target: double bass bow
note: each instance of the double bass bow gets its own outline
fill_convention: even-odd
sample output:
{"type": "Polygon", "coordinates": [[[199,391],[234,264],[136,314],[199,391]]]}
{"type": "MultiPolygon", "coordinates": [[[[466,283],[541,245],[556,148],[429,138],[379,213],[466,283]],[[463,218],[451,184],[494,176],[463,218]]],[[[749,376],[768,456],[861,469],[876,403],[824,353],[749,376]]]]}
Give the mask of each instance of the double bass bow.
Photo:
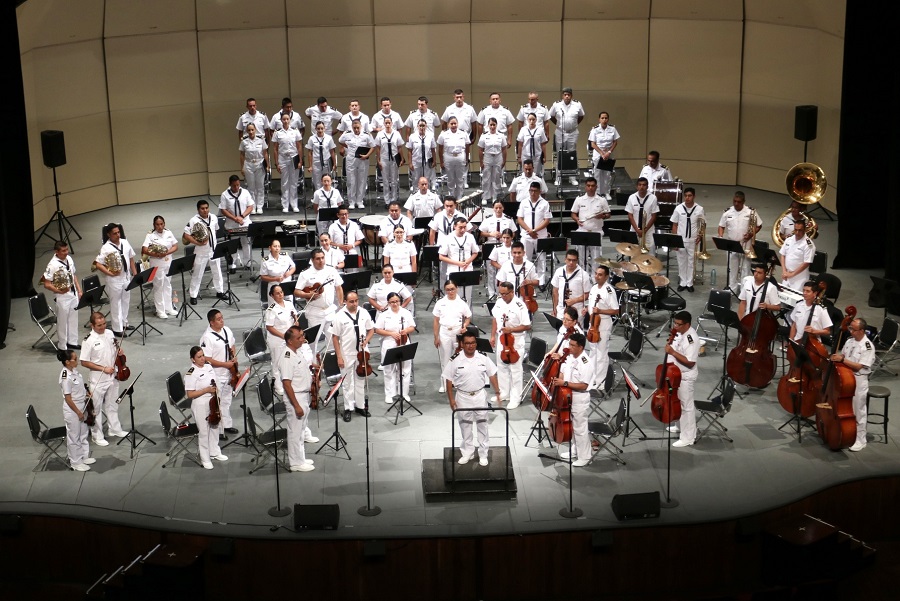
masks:
{"type": "MultiPolygon", "coordinates": [[[[677,395],[681,380],[681,371],[674,362],[668,362],[668,352],[664,352],[663,363],[657,366],[656,373],[657,388],[649,398],[651,402],[651,412],[654,418],[665,424],[669,424],[681,418],[681,404],[677,395]]],[[[672,344],[677,333],[676,327],[672,329],[666,345],[667,347],[672,344]]]]}
{"type": "MultiPolygon", "coordinates": [[[[856,439],[857,433],[856,417],[853,408],[853,399],[856,388],[856,378],[852,369],[842,363],[831,360],[825,370],[822,382],[822,397],[820,402],[816,404],[816,418],[817,430],[824,443],[832,450],[836,451],[852,446],[856,439]]],[[[839,333],[835,333],[832,354],[837,353],[845,340],[849,330],[850,323],[855,319],[858,310],[853,306],[848,306],[841,324],[839,333]]]]}
{"type": "MultiPolygon", "coordinates": [[[[729,353],[726,364],[726,372],[734,382],[756,388],[763,388],[773,379],[776,367],[774,355],[770,349],[771,344],[777,334],[777,321],[770,311],[758,306],[756,310],[746,315],[741,319],[739,327],[739,342],[729,353]]],[[[773,261],[766,274],[766,278],[759,293],[760,305],[765,301],[772,272],[775,265],[773,261]]]]}
{"type": "Polygon", "coordinates": [[[778,400],[784,410],[792,414],[808,418],[815,414],[816,409],[815,405],[821,389],[821,366],[827,355],[827,350],[818,338],[809,334],[805,329],[811,325],[816,305],[820,303],[825,290],[825,283],[821,282],[817,298],[810,307],[809,313],[799,345],[803,348],[809,357],[809,361],[803,361],[801,365],[797,365],[797,354],[792,343],[788,349],[788,358],[791,366],[788,372],[779,381],[777,392],[778,400]]]}

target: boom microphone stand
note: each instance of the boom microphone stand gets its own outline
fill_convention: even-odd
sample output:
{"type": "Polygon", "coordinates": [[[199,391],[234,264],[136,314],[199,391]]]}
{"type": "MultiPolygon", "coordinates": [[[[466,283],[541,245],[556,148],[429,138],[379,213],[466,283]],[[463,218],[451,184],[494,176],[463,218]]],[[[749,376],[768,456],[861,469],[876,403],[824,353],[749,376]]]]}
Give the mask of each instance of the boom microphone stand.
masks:
{"type": "Polygon", "coordinates": [[[136,449],[142,442],[147,441],[156,446],[154,441],[142,433],[135,429],[134,420],[134,408],[133,397],[134,387],[136,383],[142,375],[142,371],[117,398],[115,403],[120,404],[127,394],[129,400],[130,422],[130,428],[126,435],[117,442],[117,446],[128,439],[131,444],[130,458],[134,458],[134,454],[136,449]]]}

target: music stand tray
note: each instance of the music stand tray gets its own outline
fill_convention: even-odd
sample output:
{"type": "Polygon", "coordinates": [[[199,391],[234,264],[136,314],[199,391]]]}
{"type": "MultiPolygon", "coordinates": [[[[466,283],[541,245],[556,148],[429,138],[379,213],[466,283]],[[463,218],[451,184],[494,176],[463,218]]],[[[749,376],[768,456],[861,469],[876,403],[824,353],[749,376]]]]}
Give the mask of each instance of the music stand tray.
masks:
{"type": "Polygon", "coordinates": [[[98,286],[100,287],[84,291],[75,309],[76,311],[89,306],[93,308],[94,305],[100,305],[103,292],[105,288],[105,285],[98,286]]]}
{"type": "Polygon", "coordinates": [[[657,248],[665,247],[672,249],[681,249],[685,248],[681,234],[661,233],[653,233],[653,240],[657,248]]]}
{"type": "Polygon", "coordinates": [[[427,232],[428,226],[432,219],[432,217],[416,217],[413,221],[413,227],[417,229],[423,229],[427,232]]]}
{"type": "Polygon", "coordinates": [[[400,386],[400,394],[395,396],[392,405],[386,410],[385,414],[389,413],[392,409],[397,409],[397,415],[395,416],[394,425],[398,423],[399,417],[404,414],[407,409],[411,409],[422,415],[422,412],[413,404],[405,399],[404,395],[402,379],[402,362],[413,360],[417,351],[418,346],[418,342],[402,345],[389,349],[384,354],[382,360],[382,366],[388,366],[399,363],[401,364],[401,372],[399,380],[400,386]]]}
{"type": "Polygon", "coordinates": [[[550,313],[546,312],[541,312],[547,320],[550,325],[553,329],[554,333],[558,332],[562,325],[562,320],[557,318],[550,313]]]}
{"type": "Polygon", "coordinates": [[[537,252],[559,252],[567,250],[567,239],[563,237],[551,237],[547,238],[538,239],[537,244],[537,252]]]}
{"type": "MultiPolygon", "coordinates": [[[[238,237],[227,240],[218,242],[216,246],[211,260],[215,260],[224,257],[228,258],[237,253],[241,246],[241,241],[238,237]]],[[[229,265],[225,265],[227,288],[226,293],[228,300],[219,299],[212,307],[216,306],[221,302],[226,302],[230,307],[233,303],[238,310],[240,310],[236,303],[240,300],[232,290],[230,282],[230,270],[229,265]]],[[[231,262],[226,259],[226,263],[231,262]]]]}
{"type": "Polygon", "coordinates": [[[418,275],[414,272],[394,272],[394,279],[399,281],[408,286],[415,286],[418,281],[418,275]]]}
{"type": "Polygon", "coordinates": [[[724,238],[712,237],[712,239],[717,249],[729,252],[739,253],[744,254],[744,249],[741,242],[724,238]]]}
{"type": "Polygon", "coordinates": [[[317,222],[321,223],[324,222],[333,222],[338,220],[338,212],[341,207],[320,207],[317,212],[317,222]]]}
{"type": "Polygon", "coordinates": [[[581,246],[587,246],[602,247],[603,232],[584,232],[574,231],[570,233],[570,238],[572,245],[581,246]]]}
{"type": "Polygon", "coordinates": [[[356,291],[369,288],[371,284],[372,270],[362,270],[360,271],[342,273],[341,277],[343,281],[342,288],[345,295],[350,291],[356,291]]]}
{"type": "Polygon", "coordinates": [[[623,242],[633,244],[638,244],[639,242],[637,234],[629,229],[626,230],[622,229],[608,228],[607,234],[611,242],[618,244],[623,242]]]}
{"type": "MultiPolygon", "coordinates": [[[[141,271],[134,276],[125,289],[127,291],[137,288],[141,288],[148,283],[153,281],[159,267],[153,267],[153,268],[141,271]]],[[[161,331],[149,324],[146,320],[144,303],[141,301],[141,307],[142,321],[135,328],[134,333],[140,332],[142,339],[142,344],[145,344],[145,340],[149,329],[163,336],[161,331]]]]}
{"type": "Polygon", "coordinates": [[[179,327],[181,327],[184,320],[189,319],[191,312],[201,320],[199,313],[188,303],[187,290],[184,277],[185,272],[191,273],[196,258],[196,254],[190,254],[173,260],[169,267],[168,274],[170,278],[176,275],[181,275],[182,291],[182,301],[178,311],[179,321],[179,327]]]}
{"type": "Polygon", "coordinates": [[[504,214],[516,221],[517,218],[517,214],[521,204],[521,202],[517,201],[502,201],[504,208],[504,214]]]}

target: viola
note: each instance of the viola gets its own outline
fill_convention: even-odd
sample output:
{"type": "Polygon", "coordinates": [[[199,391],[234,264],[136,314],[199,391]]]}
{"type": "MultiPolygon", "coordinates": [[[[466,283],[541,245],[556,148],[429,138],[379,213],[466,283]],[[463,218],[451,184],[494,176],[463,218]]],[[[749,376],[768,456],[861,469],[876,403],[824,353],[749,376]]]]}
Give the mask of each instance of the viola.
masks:
{"type": "Polygon", "coordinates": [[[366,377],[372,375],[374,371],[369,362],[371,357],[370,352],[365,350],[364,337],[360,335],[359,344],[359,348],[361,349],[357,354],[357,358],[356,375],[360,377],[366,377]]]}
{"type": "Polygon", "coordinates": [[[319,361],[319,357],[317,354],[317,363],[315,363],[310,365],[311,378],[310,395],[310,401],[309,405],[312,410],[318,410],[318,404],[320,387],[321,365],[321,361],[319,361]]]}
{"type": "MultiPolygon", "coordinates": [[[[739,327],[739,342],[729,353],[726,364],[726,372],[734,382],[756,388],[763,388],[773,379],[776,367],[774,355],[769,348],[777,333],[777,321],[770,311],[758,308],[753,313],[749,313],[742,318],[739,327]]],[[[768,272],[760,294],[760,303],[765,300],[770,277],[774,266],[774,262],[768,272]]]]}
{"type": "MultiPolygon", "coordinates": [[[[518,363],[520,357],[515,348],[515,338],[513,333],[503,333],[500,337],[502,348],[500,355],[501,361],[506,364],[518,363]]],[[[507,327],[508,315],[503,315],[503,328],[507,327]]]]}
{"type": "Polygon", "coordinates": [[[602,315],[597,311],[600,300],[600,296],[598,293],[590,317],[590,325],[586,335],[587,341],[591,343],[599,343],[601,338],[599,329],[602,319],[602,315]]]}
{"type": "Polygon", "coordinates": [[[534,284],[523,284],[519,289],[519,294],[521,299],[525,304],[530,314],[538,312],[538,304],[535,298],[534,284]]]}
{"type": "MultiPolygon", "coordinates": [[[[810,359],[797,366],[797,354],[792,344],[788,349],[788,357],[791,367],[787,373],[781,378],[778,385],[777,394],[779,402],[786,412],[808,418],[815,414],[816,410],[815,404],[820,395],[821,385],[821,375],[823,363],[828,355],[827,350],[819,339],[805,331],[799,343],[805,350],[810,359]]],[[[825,283],[821,281],[819,295],[811,307],[804,329],[811,324],[815,310],[815,305],[821,302],[821,298],[825,290],[825,283]]]]}
{"type": "MultiPolygon", "coordinates": [[[[823,376],[821,401],[816,404],[816,418],[817,430],[823,441],[830,449],[835,451],[852,446],[856,439],[856,419],[853,409],[853,399],[856,387],[856,380],[853,370],[843,364],[830,361],[823,376]]],[[[842,321],[839,334],[834,336],[833,353],[837,352],[849,331],[849,326],[858,312],[854,306],[847,306],[846,316],[842,321]]]]}
{"type": "Polygon", "coordinates": [[[117,369],[116,375],[116,379],[120,381],[126,381],[130,378],[131,374],[130,369],[126,364],[126,354],[117,354],[115,362],[117,369]]]}
{"type": "MultiPolygon", "coordinates": [[[[209,425],[214,427],[220,423],[221,419],[220,407],[217,392],[212,392],[209,404],[210,409],[209,414],[206,419],[209,425]]],[[[215,379],[211,379],[211,386],[216,387],[216,383],[215,379]]]]}
{"type": "MultiPolygon", "coordinates": [[[[681,415],[681,404],[677,396],[678,389],[681,381],[681,370],[673,363],[668,362],[668,352],[665,352],[662,364],[657,366],[656,373],[657,388],[651,398],[651,412],[654,418],[663,423],[668,424],[679,419],[681,415]]],[[[675,328],[673,328],[668,339],[666,346],[671,345],[677,333],[675,328]]]]}

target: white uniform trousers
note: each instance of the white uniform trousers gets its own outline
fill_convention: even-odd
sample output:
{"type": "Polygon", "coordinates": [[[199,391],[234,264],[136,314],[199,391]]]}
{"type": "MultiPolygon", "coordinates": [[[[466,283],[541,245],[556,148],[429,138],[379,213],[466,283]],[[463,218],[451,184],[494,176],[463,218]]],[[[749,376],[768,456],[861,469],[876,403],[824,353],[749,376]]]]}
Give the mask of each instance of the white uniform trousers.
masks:
{"type": "Polygon", "coordinates": [[[354,157],[346,157],[345,162],[347,177],[348,202],[352,205],[364,206],[368,176],[368,169],[369,165],[368,161],[354,157]]]}
{"type": "Polygon", "coordinates": [[[577,129],[571,132],[565,132],[558,127],[555,131],[555,137],[557,149],[558,151],[563,150],[567,151],[570,150],[576,150],[576,146],[579,133],[577,129]]]}
{"type": "Polygon", "coordinates": [[[487,399],[483,388],[479,391],[469,391],[476,393],[473,395],[455,388],[455,398],[457,406],[456,414],[461,433],[460,449],[462,456],[471,458],[474,454],[475,448],[473,437],[473,422],[476,426],[478,438],[478,449],[480,458],[488,458],[490,444],[489,435],[488,411],[467,411],[459,409],[482,408],[487,407],[487,399]]]}
{"type": "Polygon", "coordinates": [[[365,394],[366,378],[356,375],[356,369],[358,362],[356,356],[351,359],[345,356],[345,369],[341,372],[344,376],[341,388],[343,395],[343,405],[345,410],[353,410],[358,407],[365,408],[365,394]]]}
{"type": "MultiPolygon", "coordinates": [[[[400,388],[401,380],[400,373],[402,364],[402,395],[410,396],[410,386],[413,362],[410,360],[383,367],[385,403],[393,403],[393,397],[400,394],[400,388]]],[[[397,346],[392,339],[388,338],[382,342],[382,361],[386,351],[397,346]]]]}
{"type": "Polygon", "coordinates": [[[614,171],[605,170],[594,168],[593,171],[593,175],[597,181],[597,194],[600,195],[610,194],[614,171]]]}
{"type": "Polygon", "coordinates": [[[538,253],[537,250],[539,238],[532,238],[523,232],[522,241],[525,248],[525,258],[532,261],[535,266],[535,270],[539,281],[542,286],[546,283],[546,265],[547,261],[545,252],[538,253]]]}
{"type": "Polygon", "coordinates": [[[295,393],[297,400],[304,412],[303,418],[298,418],[292,404],[285,396],[285,403],[287,416],[285,420],[287,432],[287,439],[288,461],[290,467],[300,466],[304,464],[306,459],[304,444],[305,434],[308,430],[307,426],[310,414],[309,399],[308,393],[295,393]]]}
{"type": "Polygon", "coordinates": [[[867,410],[866,399],[869,388],[868,376],[856,376],[856,387],[852,403],[857,426],[856,442],[865,445],[867,441],[867,410]]]}
{"type": "Polygon", "coordinates": [[[694,274],[694,259],[696,248],[696,240],[693,238],[689,240],[685,239],[683,240],[685,248],[675,250],[678,265],[679,285],[684,287],[693,286],[694,274]]]}
{"type": "Polygon", "coordinates": [[[727,285],[734,290],[739,291],[743,278],[750,274],[750,260],[746,258],[745,254],[741,253],[729,253],[730,277],[727,285]]]}
{"type": "Polygon", "coordinates": [[[95,423],[91,428],[91,433],[94,441],[104,439],[103,429],[104,411],[108,424],[108,432],[119,432],[123,431],[118,414],[118,404],[115,402],[119,394],[119,381],[112,375],[103,374],[98,384],[92,386],[94,404],[96,416],[95,423]]]}
{"type": "MultiPolygon", "coordinates": [[[[523,389],[523,364],[525,356],[525,335],[515,337],[517,338],[514,347],[519,355],[519,362],[508,364],[498,360],[497,364],[498,372],[498,380],[500,391],[501,399],[513,402],[519,400],[522,395],[523,389]]],[[[498,350],[502,347],[498,339],[498,350]]]]}
{"type": "MultiPolygon", "coordinates": [[[[484,193],[483,198],[485,201],[492,201],[501,197],[501,184],[503,177],[503,170],[502,155],[496,155],[496,159],[489,155],[485,155],[484,160],[484,167],[481,172],[481,187],[484,193]]],[[[491,204],[490,202],[486,202],[482,204],[491,204]]]]}
{"type": "Polygon", "coordinates": [[[312,189],[315,190],[319,188],[322,184],[321,180],[324,175],[331,173],[332,169],[330,158],[325,159],[324,166],[320,166],[317,158],[314,157],[312,168],[312,189]]]}
{"type": "Polygon", "coordinates": [[[429,183],[429,189],[433,189],[435,178],[435,171],[433,167],[430,167],[426,164],[423,172],[421,161],[415,161],[410,168],[412,175],[409,180],[411,183],[411,189],[416,189],[417,183],[420,177],[426,177],[429,183]]]}
{"type": "Polygon", "coordinates": [[[592,448],[591,441],[588,430],[588,417],[590,410],[590,399],[588,395],[584,395],[583,400],[577,400],[573,399],[571,410],[571,414],[573,437],[573,441],[569,444],[571,454],[574,443],[574,453],[569,456],[573,459],[590,459],[592,455],[592,448]]]}
{"type": "Polygon", "coordinates": [[[390,202],[399,200],[399,168],[395,161],[389,160],[382,163],[382,167],[381,172],[385,204],[388,205],[390,202]]]}
{"type": "Polygon", "coordinates": [[[259,213],[265,205],[266,198],[265,193],[265,168],[262,163],[256,167],[251,166],[249,163],[245,162],[244,168],[245,176],[245,185],[251,196],[254,202],[254,210],[259,213]]]}
{"type": "Polygon", "coordinates": [[[131,292],[124,290],[129,282],[128,278],[107,278],[106,290],[110,303],[110,310],[111,324],[113,332],[122,333],[127,320],[130,304],[131,292]]]}
{"type": "Polygon", "coordinates": [[[332,305],[327,311],[316,308],[309,308],[308,305],[305,311],[309,328],[319,325],[320,327],[317,339],[308,341],[313,350],[313,354],[318,354],[320,345],[325,346],[321,341],[327,341],[331,334],[331,329],[330,324],[334,321],[335,309],[332,305]]]}
{"type": "Polygon", "coordinates": [[[79,334],[78,313],[76,309],[78,302],[78,297],[70,292],[62,295],[54,295],[55,297],[57,320],[57,331],[58,347],[64,350],[69,345],[75,346],[79,345],[79,334]]]}
{"type": "MultiPolygon", "coordinates": [[[[158,314],[167,312],[173,310],[172,289],[171,279],[167,274],[169,262],[161,262],[158,267],[152,283],[153,291],[153,297],[155,309],[158,314]]],[[[156,266],[151,263],[152,268],[156,266]]]]}
{"type": "Polygon", "coordinates": [[[497,293],[497,269],[486,260],[487,280],[488,278],[487,285],[488,293],[489,297],[494,297],[497,293]]]}
{"type": "MultiPolygon", "coordinates": [[[[84,422],[79,420],[77,414],[69,407],[67,403],[64,403],[63,409],[66,432],[66,437],[67,455],[69,460],[70,466],[81,464],[89,457],[89,444],[88,439],[89,427],[84,422]]],[[[78,405],[85,401],[75,401],[78,405]]]]}
{"type": "Polygon", "coordinates": [[[270,376],[274,379],[273,389],[279,396],[283,396],[283,387],[281,379],[280,368],[281,359],[285,353],[286,343],[283,338],[280,338],[267,333],[266,338],[272,360],[271,365],[271,372],[270,376]]]}
{"type": "Polygon", "coordinates": [[[221,259],[210,260],[212,253],[207,254],[203,254],[195,254],[195,260],[191,276],[189,292],[191,298],[197,298],[199,293],[203,277],[207,264],[209,265],[212,277],[212,282],[217,293],[224,293],[224,287],[223,278],[221,270],[221,259]]]}
{"type": "Polygon", "coordinates": [[[297,189],[299,178],[299,171],[293,165],[293,160],[289,159],[283,162],[280,157],[278,164],[281,169],[281,202],[283,210],[293,210],[298,211],[298,198],[297,189]]]}
{"type": "Polygon", "coordinates": [[[447,177],[448,192],[450,196],[459,199],[464,196],[466,169],[466,164],[465,160],[460,161],[454,160],[449,160],[444,163],[444,173],[447,177]]]}
{"type": "Polygon", "coordinates": [[[238,266],[248,266],[252,257],[250,239],[247,235],[242,235],[237,237],[241,240],[241,245],[237,250],[236,254],[232,256],[232,262],[231,267],[238,266]]]}
{"type": "Polygon", "coordinates": [[[221,455],[221,450],[219,444],[220,431],[223,426],[221,421],[215,426],[211,426],[207,420],[210,410],[209,400],[200,400],[199,397],[192,400],[191,409],[198,431],[198,452],[202,463],[211,463],[211,457],[221,455]]]}
{"type": "Polygon", "coordinates": [[[682,407],[682,412],[679,423],[680,433],[680,440],[688,443],[693,444],[697,436],[696,416],[694,402],[694,390],[696,379],[696,374],[692,377],[687,377],[683,373],[677,395],[682,407]]]}
{"type": "Polygon", "coordinates": [[[221,420],[220,425],[223,428],[233,428],[233,421],[230,412],[233,396],[233,390],[230,383],[231,378],[231,374],[229,373],[223,376],[217,376],[219,405],[220,405],[221,420]]]}
{"type": "Polygon", "coordinates": [[[595,388],[599,390],[603,390],[605,386],[609,363],[608,351],[612,329],[612,321],[608,320],[602,319],[599,327],[600,335],[600,341],[596,343],[589,343],[589,356],[592,366],[593,380],[590,384],[590,388],[595,388]]]}
{"type": "MultiPolygon", "coordinates": [[[[450,330],[441,325],[439,332],[439,346],[438,348],[440,364],[442,366],[446,365],[450,360],[451,356],[455,353],[458,345],[457,340],[458,327],[450,330]]],[[[440,382],[441,386],[445,382],[440,382]]]]}

